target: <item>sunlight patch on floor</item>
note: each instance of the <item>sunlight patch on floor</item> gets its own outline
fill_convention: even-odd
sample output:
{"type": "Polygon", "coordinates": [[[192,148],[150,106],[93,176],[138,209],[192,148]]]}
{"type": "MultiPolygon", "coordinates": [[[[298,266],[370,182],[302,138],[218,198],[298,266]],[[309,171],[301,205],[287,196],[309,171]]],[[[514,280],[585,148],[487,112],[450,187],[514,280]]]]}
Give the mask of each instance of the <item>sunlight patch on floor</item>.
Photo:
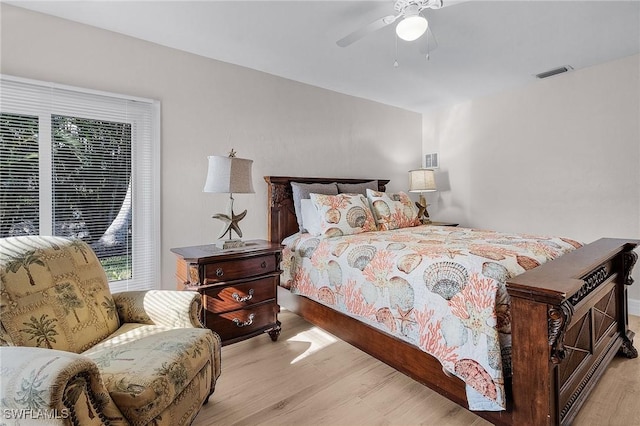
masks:
{"type": "Polygon", "coordinates": [[[330,334],[316,327],[314,327],[306,331],[300,333],[288,339],[288,341],[295,342],[301,342],[310,344],[307,350],[292,360],[290,364],[294,364],[299,361],[311,355],[336,342],[338,340],[330,334]]]}

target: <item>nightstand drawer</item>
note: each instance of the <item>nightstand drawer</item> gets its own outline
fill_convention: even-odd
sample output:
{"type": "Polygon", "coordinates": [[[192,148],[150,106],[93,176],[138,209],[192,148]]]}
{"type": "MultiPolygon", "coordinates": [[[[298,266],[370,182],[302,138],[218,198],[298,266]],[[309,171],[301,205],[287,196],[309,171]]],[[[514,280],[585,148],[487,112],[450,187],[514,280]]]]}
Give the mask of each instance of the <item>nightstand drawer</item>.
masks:
{"type": "Polygon", "coordinates": [[[217,286],[208,288],[203,292],[204,300],[204,306],[207,311],[218,313],[240,309],[266,301],[271,299],[275,300],[277,285],[279,278],[279,273],[273,273],[273,275],[247,282],[244,281],[235,285],[217,286]]]}
{"type": "Polygon", "coordinates": [[[213,263],[204,265],[204,284],[209,284],[223,281],[227,281],[254,276],[261,275],[271,272],[275,272],[277,268],[276,256],[272,254],[259,256],[213,263]]]}
{"type": "Polygon", "coordinates": [[[219,334],[223,342],[232,339],[236,339],[244,335],[253,333],[262,329],[267,329],[274,326],[277,320],[277,314],[279,310],[279,306],[274,301],[238,310],[220,314],[216,314],[206,311],[205,314],[205,326],[219,334]]]}

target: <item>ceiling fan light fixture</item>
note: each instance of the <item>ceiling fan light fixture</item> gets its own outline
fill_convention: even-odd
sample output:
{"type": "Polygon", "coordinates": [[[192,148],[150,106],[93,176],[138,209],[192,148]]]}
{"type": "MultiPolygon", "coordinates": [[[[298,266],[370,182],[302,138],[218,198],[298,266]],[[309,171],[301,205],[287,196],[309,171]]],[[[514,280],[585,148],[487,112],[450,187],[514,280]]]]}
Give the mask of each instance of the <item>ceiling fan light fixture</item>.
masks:
{"type": "Polygon", "coordinates": [[[424,17],[419,14],[407,16],[397,24],[396,29],[396,33],[398,37],[406,41],[413,41],[417,39],[425,33],[428,27],[428,21],[424,17]]]}

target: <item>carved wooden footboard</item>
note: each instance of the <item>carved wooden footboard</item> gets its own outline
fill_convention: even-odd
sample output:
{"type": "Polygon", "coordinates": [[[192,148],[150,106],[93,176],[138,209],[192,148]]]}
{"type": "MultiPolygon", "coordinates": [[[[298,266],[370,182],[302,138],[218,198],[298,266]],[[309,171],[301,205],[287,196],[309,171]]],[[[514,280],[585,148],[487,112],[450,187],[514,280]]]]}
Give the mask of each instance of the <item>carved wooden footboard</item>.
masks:
{"type": "Polygon", "coordinates": [[[513,415],[515,420],[531,419],[532,424],[570,424],[595,384],[617,352],[629,357],[637,357],[637,352],[632,345],[634,334],[628,327],[627,302],[627,288],[633,281],[630,275],[638,256],[633,250],[639,241],[614,239],[601,239],[562,257],[509,280],[507,286],[512,305],[513,415]]]}
{"type": "MultiPolygon", "coordinates": [[[[623,239],[601,239],[509,280],[506,286],[511,297],[513,382],[506,384],[508,394],[508,410],[503,412],[474,412],[495,424],[514,425],[544,425],[569,424],[616,353],[629,357],[638,356],[632,344],[634,333],[628,329],[627,286],[632,284],[631,271],[637,259],[634,249],[640,241],[623,239]]],[[[460,379],[444,374],[440,363],[433,357],[398,339],[304,297],[294,295],[284,288],[279,288],[279,304],[332,333],[463,406],[467,407],[464,383],[460,379]]],[[[362,183],[372,179],[337,179],[267,176],[269,211],[269,241],[280,243],[282,239],[298,231],[293,205],[290,182],[319,183],[337,182],[362,183]]],[[[384,191],[387,180],[379,182],[379,190],[384,191]]]]}

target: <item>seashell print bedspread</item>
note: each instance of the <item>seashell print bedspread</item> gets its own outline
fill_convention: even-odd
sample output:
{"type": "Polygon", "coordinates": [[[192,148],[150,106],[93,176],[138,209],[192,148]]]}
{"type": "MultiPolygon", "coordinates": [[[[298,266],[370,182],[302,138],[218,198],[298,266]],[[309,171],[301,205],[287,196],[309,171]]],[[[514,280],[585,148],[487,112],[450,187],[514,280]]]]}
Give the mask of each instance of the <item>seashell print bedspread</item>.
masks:
{"type": "Polygon", "coordinates": [[[446,371],[465,381],[469,406],[472,410],[505,410],[504,377],[511,375],[510,301],[506,289],[506,280],[581,246],[578,242],[569,239],[439,226],[419,226],[388,231],[380,231],[330,238],[315,237],[308,234],[295,234],[284,241],[281,284],[293,292],[310,298],[413,344],[438,359],[446,371]]]}

